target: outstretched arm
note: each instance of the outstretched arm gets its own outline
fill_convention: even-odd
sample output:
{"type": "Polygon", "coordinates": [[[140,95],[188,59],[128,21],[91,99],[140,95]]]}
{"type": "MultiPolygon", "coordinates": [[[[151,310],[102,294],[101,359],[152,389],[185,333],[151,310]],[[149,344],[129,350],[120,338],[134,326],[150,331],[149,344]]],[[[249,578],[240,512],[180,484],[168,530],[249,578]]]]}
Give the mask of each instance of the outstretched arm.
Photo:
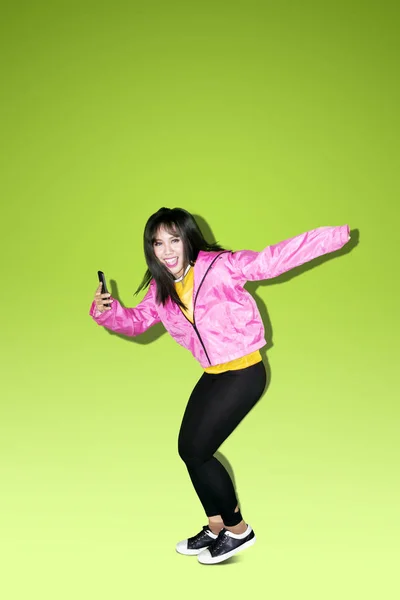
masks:
{"type": "Polygon", "coordinates": [[[93,301],[89,313],[98,324],[118,333],[133,337],[142,333],[160,321],[153,297],[152,291],[150,288],[142,301],[134,308],[123,308],[116,299],[112,299],[111,307],[101,312],[97,309],[95,300],[93,301]]]}
{"type": "Polygon", "coordinates": [[[239,271],[247,281],[268,279],[276,277],[283,273],[323,255],[337,250],[344,246],[350,238],[348,225],[334,227],[329,226],[317,228],[289,239],[267,247],[260,252],[245,250],[232,253],[229,260],[233,268],[239,271]]]}

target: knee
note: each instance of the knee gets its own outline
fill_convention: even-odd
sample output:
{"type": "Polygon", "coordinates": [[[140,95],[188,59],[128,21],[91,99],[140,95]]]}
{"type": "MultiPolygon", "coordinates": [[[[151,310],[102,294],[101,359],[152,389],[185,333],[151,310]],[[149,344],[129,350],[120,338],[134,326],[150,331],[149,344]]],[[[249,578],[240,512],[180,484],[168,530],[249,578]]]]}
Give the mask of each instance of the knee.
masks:
{"type": "Polygon", "coordinates": [[[178,452],[180,457],[188,468],[197,468],[206,462],[207,459],[201,451],[197,449],[190,443],[179,440],[178,445],[178,452]]]}

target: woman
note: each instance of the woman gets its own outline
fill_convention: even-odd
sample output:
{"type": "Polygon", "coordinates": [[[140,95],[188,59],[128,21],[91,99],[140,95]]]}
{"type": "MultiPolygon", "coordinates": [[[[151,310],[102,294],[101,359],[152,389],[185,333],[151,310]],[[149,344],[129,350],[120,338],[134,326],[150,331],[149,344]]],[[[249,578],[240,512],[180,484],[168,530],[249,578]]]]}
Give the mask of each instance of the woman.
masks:
{"type": "Polygon", "coordinates": [[[232,252],[206,242],[192,215],[183,209],[162,208],[148,219],[144,233],[144,250],[148,269],[138,290],[149,288],[143,300],[134,308],[124,308],[108,294],[102,293],[100,283],[89,313],[98,324],[116,332],[130,336],[137,336],[160,321],[179,344],[190,350],[204,370],[189,399],[180,429],[178,448],[208,519],[208,524],[196,535],[178,543],[176,549],[180,554],[197,555],[200,563],[212,564],[221,562],[253,544],[256,539],[253,529],[243,520],[230,476],[222,465],[213,455],[260,398],[266,386],[266,371],[259,351],[265,344],[263,324],[254,299],[243,287],[247,281],[271,278],[324,254],[340,249],[350,239],[348,226],[318,228],[257,252],[245,250],[232,252]]]}

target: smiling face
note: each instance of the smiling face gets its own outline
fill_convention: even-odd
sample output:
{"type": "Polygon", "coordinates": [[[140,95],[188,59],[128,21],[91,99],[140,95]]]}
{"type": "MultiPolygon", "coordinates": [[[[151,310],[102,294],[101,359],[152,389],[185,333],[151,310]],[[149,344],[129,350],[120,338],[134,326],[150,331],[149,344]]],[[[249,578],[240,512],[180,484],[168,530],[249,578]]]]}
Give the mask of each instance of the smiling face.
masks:
{"type": "Polygon", "coordinates": [[[156,233],[153,243],[153,248],[156,258],[173,274],[176,279],[183,275],[186,265],[185,266],[184,248],[182,240],[178,235],[174,235],[161,226],[156,233]]]}

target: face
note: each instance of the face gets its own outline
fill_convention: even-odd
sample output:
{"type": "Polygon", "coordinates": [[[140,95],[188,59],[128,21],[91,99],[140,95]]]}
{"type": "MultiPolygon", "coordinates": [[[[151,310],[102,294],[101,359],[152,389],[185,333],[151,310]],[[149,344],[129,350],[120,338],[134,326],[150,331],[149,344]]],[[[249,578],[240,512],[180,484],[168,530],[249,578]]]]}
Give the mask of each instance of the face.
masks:
{"type": "Polygon", "coordinates": [[[180,237],[176,235],[171,235],[162,225],[157,232],[155,238],[153,245],[154,253],[158,260],[173,274],[176,279],[182,276],[185,268],[184,257],[184,248],[183,243],[180,237]]]}

